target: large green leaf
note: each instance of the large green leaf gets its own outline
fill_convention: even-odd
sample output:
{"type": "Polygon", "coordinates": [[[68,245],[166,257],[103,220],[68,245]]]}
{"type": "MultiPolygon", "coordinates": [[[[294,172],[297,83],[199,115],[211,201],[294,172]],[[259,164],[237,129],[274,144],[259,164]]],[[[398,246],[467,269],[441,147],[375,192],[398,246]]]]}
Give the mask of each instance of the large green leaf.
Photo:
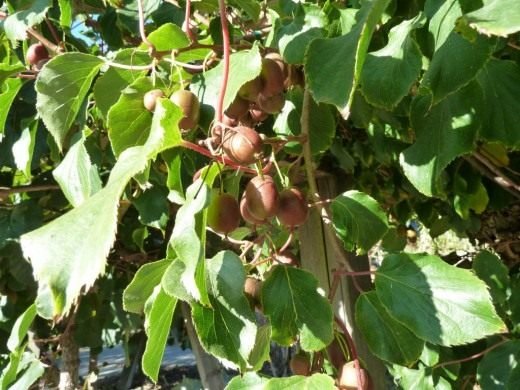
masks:
{"type": "MultiPolygon", "coordinates": [[[[431,7],[437,7],[433,15],[430,15],[431,18],[428,27],[431,39],[433,40],[432,51],[435,51],[444,44],[452,32],[455,26],[456,20],[463,14],[458,0],[447,0],[445,1],[429,1],[431,7]]],[[[425,8],[425,12],[428,5],[426,3],[425,8]]]]}
{"type": "Polygon", "coordinates": [[[160,285],[156,285],[155,289],[146,302],[144,310],[145,314],[145,331],[148,337],[145,349],[142,358],[142,362],[143,372],[151,378],[155,382],[157,382],[159,372],[168,336],[169,335],[174,311],[177,303],[177,299],[173,298],[165,293],[160,285]]]}
{"type": "MultiPolygon", "coordinates": [[[[224,109],[228,107],[234,100],[241,86],[247,82],[255,78],[260,74],[262,65],[261,57],[259,51],[258,46],[254,45],[251,49],[238,52],[231,55],[230,58],[229,77],[224,100],[224,109]]],[[[190,89],[199,97],[200,101],[215,108],[221,86],[223,71],[223,64],[221,64],[199,76],[194,77],[194,82],[190,85],[190,89]]]]}
{"type": "Polygon", "coordinates": [[[434,105],[450,94],[455,92],[463,87],[473,80],[479,71],[491,57],[493,51],[495,47],[495,42],[479,35],[474,41],[469,41],[458,33],[452,32],[441,46],[436,51],[421,83],[421,87],[425,87],[432,92],[434,105]],[[456,62],[453,58],[457,58],[456,62]]]}
{"type": "Polygon", "coordinates": [[[0,84],[1,89],[0,96],[0,141],[5,131],[5,126],[6,120],[12,104],[16,96],[24,83],[22,79],[16,78],[12,78],[6,80],[4,84],[0,84]]]}
{"type": "Polygon", "coordinates": [[[516,32],[520,31],[520,9],[517,0],[482,0],[483,7],[467,14],[463,16],[462,20],[481,33],[487,35],[495,35],[505,37],[516,32]]]}
{"type": "Polygon", "coordinates": [[[292,267],[279,265],[274,267],[263,284],[262,291],[262,304],[265,314],[270,320],[272,327],[272,338],[281,345],[290,345],[299,337],[301,347],[307,351],[316,351],[322,349],[333,340],[333,315],[330,302],[317,291],[318,283],[314,276],[305,270],[292,267]]]}
{"type": "Polygon", "coordinates": [[[362,294],[357,300],[355,312],[356,321],[372,353],[381,359],[393,363],[409,366],[415,362],[421,354],[424,346],[424,342],[415,336],[411,331],[390,315],[380,301],[375,291],[362,294]]]}
{"type": "Polygon", "coordinates": [[[108,112],[107,125],[108,123],[108,135],[115,155],[119,156],[124,150],[133,146],[142,145],[147,139],[152,121],[152,114],[143,106],[143,100],[145,93],[153,88],[151,79],[147,77],[140,77],[128,87],[124,89],[116,104],[113,105],[108,112]]]}
{"type": "Polygon", "coordinates": [[[520,111],[520,98],[517,87],[520,83],[520,67],[515,62],[502,60],[491,59],[476,77],[484,93],[483,120],[480,135],[484,138],[491,141],[499,141],[511,147],[520,148],[520,126],[518,120],[518,114],[520,111]]]}
{"type": "Polygon", "coordinates": [[[167,99],[161,99],[157,106],[152,125],[152,130],[145,145],[130,148],[122,154],[113,169],[105,187],[89,198],[76,208],[38,229],[22,236],[21,243],[24,255],[31,260],[35,276],[39,283],[39,314],[44,318],[60,317],[68,312],[83,288],[88,289],[105,269],[106,257],[114,240],[117,226],[117,215],[119,198],[129,180],[144,169],[149,161],[164,149],[178,145],[181,140],[178,125],[181,114],[180,110],[167,99]]]}
{"type": "Polygon", "coordinates": [[[361,91],[369,103],[389,109],[397,105],[402,98],[408,94],[411,86],[419,78],[422,62],[422,55],[418,45],[410,34],[413,30],[420,27],[424,24],[424,16],[421,14],[412,19],[404,21],[390,30],[388,44],[382,49],[367,54],[360,80],[361,91]]]}
{"type": "Polygon", "coordinates": [[[330,103],[338,107],[344,118],[348,117],[354,94],[361,72],[372,34],[390,0],[374,0],[364,2],[362,7],[356,15],[357,25],[347,34],[339,37],[313,40],[308,47],[305,65],[307,85],[316,101],[330,103]]]}
{"type": "Polygon", "coordinates": [[[449,265],[436,256],[430,255],[401,253],[387,256],[377,272],[375,282],[377,295],[392,317],[397,319],[419,337],[431,343],[446,346],[466,344],[492,334],[506,331],[505,325],[495,312],[487,286],[470,271],[449,265]]]}
{"type": "Polygon", "coordinates": [[[419,191],[428,196],[438,195],[442,193],[438,182],[442,172],[454,158],[473,150],[477,132],[481,126],[482,92],[476,83],[471,83],[466,87],[451,95],[432,107],[432,95],[418,96],[413,100],[410,117],[412,126],[416,134],[416,142],[400,154],[400,162],[406,176],[419,191]]]}
{"type": "MultiPolygon", "coordinates": [[[[121,91],[133,82],[140,77],[145,75],[146,71],[125,69],[116,67],[110,67],[106,72],[97,79],[93,89],[95,102],[97,107],[101,112],[104,117],[107,117],[109,109],[117,102],[120,97],[121,91]]],[[[151,61],[147,52],[139,51],[132,49],[123,49],[117,53],[113,61],[120,64],[136,66],[145,65],[151,61]]]]}
{"type": "Polygon", "coordinates": [[[224,390],[284,390],[288,389],[297,390],[333,390],[338,388],[334,384],[334,380],[328,375],[318,373],[308,377],[302,376],[293,376],[286,378],[268,378],[262,377],[253,372],[249,372],[241,376],[234,377],[228,384],[224,390]]]}
{"type": "Polygon", "coordinates": [[[13,352],[22,345],[23,341],[25,338],[29,329],[37,314],[36,307],[33,303],[18,317],[13,326],[9,337],[7,341],[7,347],[9,351],[13,352]]]}
{"type": "Polygon", "coordinates": [[[155,288],[161,281],[163,274],[172,260],[164,259],[161,260],[145,264],[136,272],[132,280],[125,289],[123,293],[123,308],[127,311],[139,314],[143,312],[147,300],[153,292],[155,288]]]}
{"type": "Polygon", "coordinates": [[[233,6],[246,13],[249,17],[251,19],[256,22],[260,16],[261,6],[259,2],[255,0],[230,0],[229,3],[233,6]]]}
{"type": "Polygon", "coordinates": [[[61,150],[70,128],[73,123],[94,79],[103,63],[101,59],[91,55],[77,52],[61,54],[47,62],[39,74],[36,82],[37,100],[36,107],[47,128],[54,138],[60,150],[61,150]]]}
{"type": "Polygon", "coordinates": [[[520,340],[510,340],[487,353],[480,362],[477,369],[477,380],[483,390],[513,390],[517,389],[517,382],[520,369],[520,340]]]}
{"type": "Polygon", "coordinates": [[[396,382],[399,386],[399,389],[413,389],[432,390],[436,389],[433,382],[433,377],[427,374],[425,368],[416,369],[412,369],[402,366],[394,365],[392,369],[391,368],[391,373],[396,382]]]}
{"type": "MultiPolygon", "coordinates": [[[[335,118],[330,106],[322,103],[318,105],[312,98],[308,107],[309,123],[309,139],[312,154],[319,154],[329,149],[332,143],[336,129],[336,123],[335,118]]],[[[300,119],[303,106],[303,91],[299,88],[294,88],[286,94],[286,102],[282,111],[277,117],[273,126],[273,129],[277,135],[284,136],[295,136],[301,134],[301,126],[300,119]]],[[[300,154],[302,150],[301,142],[292,141],[286,144],[285,149],[295,154],[300,154]]]]}
{"type": "Polygon", "coordinates": [[[207,283],[211,307],[205,307],[195,302],[192,306],[192,318],[202,345],[208,352],[226,361],[234,363],[242,370],[250,367],[249,358],[254,348],[257,331],[254,312],[250,308],[249,303],[243,292],[246,275],[241,261],[237,255],[230,251],[222,251],[207,261],[207,283]]]}
{"type": "Polygon", "coordinates": [[[91,162],[86,148],[84,144],[85,139],[81,138],[69,149],[65,157],[59,165],[53,170],[53,176],[58,183],[68,201],[75,207],[79,206],[83,202],[101,189],[102,185],[97,169],[91,162]]]}
{"type": "Polygon", "coordinates": [[[486,282],[489,288],[494,301],[499,304],[505,304],[507,297],[507,291],[510,287],[509,270],[500,259],[500,258],[488,251],[481,251],[475,258],[472,263],[472,267],[478,277],[486,282]]]}
{"type": "Polygon", "coordinates": [[[232,378],[226,386],[225,390],[263,390],[268,378],[263,377],[259,376],[256,372],[249,371],[239,376],[232,378]]]}
{"type": "Polygon", "coordinates": [[[172,23],[165,23],[148,35],[148,39],[155,47],[156,51],[169,51],[182,48],[189,46],[190,42],[188,38],[185,34],[180,27],[172,23]]]}
{"type": "Polygon", "coordinates": [[[25,66],[20,62],[18,62],[14,64],[0,63],[0,86],[11,76],[24,70],[25,66]]]}
{"type": "Polygon", "coordinates": [[[382,238],[386,233],[388,229],[388,222],[385,214],[376,200],[364,193],[354,190],[350,190],[336,197],[331,204],[332,217],[332,221],[337,234],[342,240],[346,249],[352,251],[357,247],[359,252],[366,252],[382,238]]]}
{"type": "Polygon", "coordinates": [[[14,13],[8,16],[5,20],[3,27],[6,37],[11,40],[23,40],[27,38],[27,29],[42,22],[44,20],[48,10],[52,5],[52,0],[30,0],[21,2],[14,13]]]}

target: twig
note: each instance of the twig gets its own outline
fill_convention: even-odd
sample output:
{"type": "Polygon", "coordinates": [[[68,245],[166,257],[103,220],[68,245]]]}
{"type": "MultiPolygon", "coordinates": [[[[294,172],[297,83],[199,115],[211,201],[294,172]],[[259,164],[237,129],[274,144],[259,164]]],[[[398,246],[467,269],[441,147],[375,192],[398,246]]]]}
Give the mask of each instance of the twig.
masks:
{"type": "Polygon", "coordinates": [[[54,26],[50,21],[48,18],[45,18],[46,23],[57,45],[60,45],[61,40],[58,35],[54,26]]]}
{"type": "Polygon", "coordinates": [[[191,42],[196,42],[196,36],[192,33],[190,19],[191,21],[191,0],[186,0],[185,8],[186,6],[185,15],[185,19],[183,27],[184,27],[185,31],[186,34],[191,42]]]}
{"type": "Polygon", "coordinates": [[[52,190],[60,190],[60,186],[53,184],[46,185],[33,185],[14,187],[0,187],[0,197],[13,194],[31,192],[40,192],[52,190]]]}
{"type": "Polygon", "coordinates": [[[483,164],[499,178],[503,181],[503,185],[513,189],[520,194],[520,186],[515,183],[499,169],[493,164],[484,156],[478,152],[474,152],[473,155],[477,160],[483,164]]]}
{"type": "Polygon", "coordinates": [[[505,184],[502,179],[493,174],[493,172],[489,170],[489,168],[481,162],[475,158],[470,156],[466,156],[463,158],[478,171],[482,174],[488,178],[493,181],[505,190],[510,193],[514,196],[520,199],[520,194],[512,188],[506,185],[505,184]]]}
{"type": "Polygon", "coordinates": [[[334,319],[336,323],[340,328],[345,336],[348,348],[351,356],[354,363],[354,367],[356,371],[357,381],[357,390],[363,390],[362,385],[362,375],[360,366],[359,359],[355,345],[353,340],[346,326],[343,322],[339,317],[335,316],[334,319]]]}
{"type": "Polygon", "coordinates": [[[33,80],[37,78],[37,75],[34,73],[29,74],[27,73],[18,73],[16,76],[17,78],[33,80]]]}
{"type": "Polygon", "coordinates": [[[28,34],[35,38],[36,39],[40,42],[48,49],[52,52],[56,54],[62,52],[62,48],[47,39],[42,35],[38,32],[32,28],[30,28],[26,30],[28,34]]]}
{"type": "Polygon", "coordinates": [[[145,28],[144,12],[143,7],[143,0],[139,0],[137,1],[138,5],[139,25],[139,30],[141,38],[142,41],[148,46],[150,55],[153,57],[155,57],[156,50],[154,45],[149,40],[146,35],[145,28]]]}
{"type": "Polygon", "coordinates": [[[511,340],[505,339],[480,352],[465,358],[440,363],[432,367],[432,369],[435,369],[449,365],[466,362],[466,361],[470,361],[478,358],[482,356],[501,345],[511,340]]]}
{"type": "Polygon", "coordinates": [[[219,0],[219,10],[221,22],[221,26],[223,41],[223,73],[221,85],[217,102],[216,111],[215,115],[216,122],[222,122],[224,107],[224,100],[227,87],[228,79],[229,75],[230,55],[230,44],[229,33],[226,14],[226,9],[225,0],[219,0]]]}
{"type": "Polygon", "coordinates": [[[507,45],[517,50],[520,50],[520,46],[517,45],[511,42],[508,42],[507,45]]]}

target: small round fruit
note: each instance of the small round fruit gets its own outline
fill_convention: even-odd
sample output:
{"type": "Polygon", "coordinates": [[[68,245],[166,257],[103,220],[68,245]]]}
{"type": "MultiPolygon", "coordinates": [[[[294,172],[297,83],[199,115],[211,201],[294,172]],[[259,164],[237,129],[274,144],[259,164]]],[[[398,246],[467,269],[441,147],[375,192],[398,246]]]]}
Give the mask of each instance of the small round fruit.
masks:
{"type": "Polygon", "coordinates": [[[269,52],[271,53],[267,53],[264,57],[266,59],[274,60],[279,67],[285,79],[287,78],[289,73],[288,70],[288,66],[284,61],[282,56],[278,53],[274,52],[269,52]]]}
{"type": "Polygon", "coordinates": [[[235,162],[241,165],[248,165],[254,163],[260,157],[263,146],[263,142],[258,133],[254,129],[244,126],[239,126],[234,129],[227,131],[222,142],[222,147],[226,155],[235,162]]]}
{"type": "Polygon", "coordinates": [[[327,353],[330,363],[338,370],[345,364],[347,360],[346,359],[343,351],[337,338],[335,338],[327,348],[327,353]]]}
{"type": "Polygon", "coordinates": [[[280,94],[284,91],[284,75],[276,61],[265,57],[262,61],[262,68],[261,75],[263,82],[262,94],[267,97],[268,97],[280,94]]]}
{"type": "MultiPolygon", "coordinates": [[[[340,389],[345,390],[358,390],[358,380],[357,371],[354,365],[354,361],[349,362],[344,364],[341,369],[339,374],[338,383],[340,389]]],[[[361,382],[360,387],[364,390],[368,390],[372,388],[371,384],[370,379],[365,369],[360,368],[361,376],[361,382]]]]}
{"type": "Polygon", "coordinates": [[[193,129],[198,125],[200,109],[200,104],[197,96],[190,91],[186,90],[177,90],[170,96],[170,100],[175,104],[180,107],[183,113],[183,117],[179,123],[179,127],[184,130],[193,129]]]}
{"type": "Polygon", "coordinates": [[[275,254],[275,260],[280,263],[290,266],[298,267],[299,262],[297,258],[293,253],[288,250],[285,250],[285,251],[275,254]]]}
{"type": "Polygon", "coordinates": [[[262,283],[260,280],[253,277],[247,277],[245,281],[244,292],[246,296],[250,302],[253,307],[260,305],[261,299],[261,293],[262,283]]]}
{"type": "Polygon", "coordinates": [[[249,110],[249,114],[251,118],[254,122],[261,122],[268,118],[268,113],[267,113],[260,108],[256,104],[249,110]]]}
{"type": "Polygon", "coordinates": [[[242,98],[248,101],[254,102],[259,94],[263,88],[263,82],[261,77],[257,77],[254,79],[249,81],[242,85],[237,94],[242,98]]]}
{"type": "Polygon", "coordinates": [[[149,91],[144,95],[143,102],[144,106],[147,110],[152,112],[155,110],[156,104],[157,99],[165,96],[162,90],[158,89],[154,89],[149,91]]]}
{"type": "Polygon", "coordinates": [[[292,372],[296,375],[308,376],[310,375],[311,365],[309,358],[305,353],[299,352],[292,357],[289,363],[292,372]]]}
{"type": "Polygon", "coordinates": [[[244,116],[248,111],[250,102],[244,99],[239,96],[238,95],[235,99],[225,111],[225,115],[229,117],[237,120],[244,116]]]}
{"type": "Polygon", "coordinates": [[[279,198],[275,183],[272,177],[268,175],[264,175],[263,177],[257,176],[250,180],[245,189],[246,203],[247,209],[254,218],[261,220],[265,220],[275,215],[278,209],[278,202],[279,198]]]}
{"type": "Polygon", "coordinates": [[[219,233],[226,234],[236,229],[240,223],[240,209],[237,200],[230,194],[223,193],[214,195],[208,208],[207,219],[208,225],[215,231],[219,233]]]}
{"type": "Polygon", "coordinates": [[[45,58],[41,60],[36,64],[31,66],[31,69],[34,71],[38,71],[38,73],[49,60],[49,58],[45,58]]]}
{"type": "Polygon", "coordinates": [[[300,226],[305,222],[308,216],[308,209],[306,200],[302,193],[297,188],[291,187],[293,188],[284,189],[279,196],[279,207],[276,215],[281,224],[291,227],[300,226]]]}
{"type": "Polygon", "coordinates": [[[285,97],[283,93],[271,96],[266,96],[261,93],[258,95],[257,102],[259,108],[268,114],[275,114],[281,112],[285,104],[285,97]]]}
{"type": "Polygon", "coordinates": [[[45,46],[41,43],[35,43],[31,45],[30,45],[27,51],[26,57],[27,61],[30,65],[35,65],[39,62],[44,59],[48,59],[49,58],[49,54],[45,46]]]}
{"type": "Polygon", "coordinates": [[[240,212],[243,219],[248,223],[254,225],[261,225],[265,223],[265,220],[259,220],[252,216],[247,207],[246,200],[245,196],[243,196],[240,203],[240,212]]]}

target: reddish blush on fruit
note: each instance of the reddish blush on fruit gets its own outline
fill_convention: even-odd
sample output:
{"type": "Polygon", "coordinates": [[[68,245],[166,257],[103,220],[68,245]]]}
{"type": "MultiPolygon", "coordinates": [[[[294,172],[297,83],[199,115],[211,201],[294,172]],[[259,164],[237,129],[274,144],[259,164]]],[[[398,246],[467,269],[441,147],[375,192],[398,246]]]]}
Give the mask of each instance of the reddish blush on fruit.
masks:
{"type": "Polygon", "coordinates": [[[247,207],[245,195],[245,193],[241,200],[240,205],[240,212],[243,219],[248,223],[256,226],[257,225],[261,225],[265,224],[265,220],[256,219],[256,218],[252,216],[247,207]]]}
{"type": "Polygon", "coordinates": [[[278,209],[278,204],[279,198],[276,186],[272,177],[267,175],[253,177],[246,186],[245,194],[246,198],[246,203],[248,210],[255,219],[264,220],[273,217],[276,213],[278,209]]]}
{"type": "Polygon", "coordinates": [[[244,126],[239,126],[235,128],[227,130],[222,141],[222,147],[226,155],[235,162],[241,165],[248,165],[253,163],[258,160],[261,155],[263,146],[263,142],[259,134],[254,129],[244,126]]]}
{"type": "Polygon", "coordinates": [[[292,187],[293,188],[284,189],[279,196],[279,207],[276,215],[281,224],[291,227],[301,226],[306,220],[308,216],[308,207],[305,198],[298,188],[292,187]]]}
{"type": "Polygon", "coordinates": [[[45,46],[41,43],[35,43],[31,45],[30,45],[27,51],[26,56],[26,57],[28,64],[32,65],[36,65],[42,60],[47,59],[49,58],[49,54],[45,46]]]}

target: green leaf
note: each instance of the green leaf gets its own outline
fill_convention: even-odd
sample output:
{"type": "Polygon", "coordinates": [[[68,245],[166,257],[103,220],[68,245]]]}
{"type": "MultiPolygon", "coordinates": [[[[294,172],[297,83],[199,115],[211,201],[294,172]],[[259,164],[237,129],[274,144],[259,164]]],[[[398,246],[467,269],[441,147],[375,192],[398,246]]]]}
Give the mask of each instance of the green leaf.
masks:
{"type": "Polygon", "coordinates": [[[30,259],[33,266],[35,276],[39,283],[39,314],[44,318],[59,317],[67,314],[83,288],[88,289],[105,269],[106,257],[114,240],[117,226],[117,214],[120,196],[131,178],[146,168],[149,160],[153,158],[162,150],[178,145],[181,140],[178,125],[181,114],[180,110],[167,99],[160,99],[155,110],[151,132],[145,145],[127,149],[120,157],[113,169],[105,187],[89,198],[76,208],[38,229],[21,236],[21,244],[25,257],[30,259]],[[53,309],[41,312],[40,307],[53,309]]]}
{"type": "Polygon", "coordinates": [[[483,116],[482,127],[480,131],[480,136],[491,141],[499,141],[509,146],[516,148],[520,148],[520,127],[518,124],[518,114],[520,111],[520,97],[516,88],[520,83],[520,68],[515,62],[495,59],[491,59],[476,77],[481,87],[484,94],[483,116]]]}
{"type": "Polygon", "coordinates": [[[250,367],[249,358],[254,348],[257,331],[254,314],[243,291],[246,275],[241,261],[237,255],[230,251],[222,251],[207,261],[207,283],[211,307],[207,307],[194,303],[192,307],[192,313],[193,321],[203,347],[210,353],[226,361],[238,365],[242,371],[250,367]]]}
{"type": "Polygon", "coordinates": [[[249,362],[251,365],[253,371],[257,371],[261,370],[265,362],[270,360],[271,327],[269,324],[268,324],[258,327],[256,336],[255,345],[249,357],[249,362]]]}
{"type": "Polygon", "coordinates": [[[21,171],[26,178],[31,178],[31,166],[35,144],[36,133],[38,126],[38,121],[33,121],[21,131],[20,137],[12,146],[12,150],[13,156],[17,169],[21,171]]]}
{"type": "Polygon", "coordinates": [[[412,103],[410,119],[416,134],[416,142],[400,154],[400,162],[405,174],[418,191],[428,196],[440,195],[442,190],[438,182],[441,174],[451,161],[457,157],[473,150],[477,132],[481,125],[481,113],[482,105],[480,89],[476,83],[471,83],[466,87],[451,95],[432,107],[432,95],[417,96],[412,103]]]}
{"type": "MultiPolygon", "coordinates": [[[[259,52],[258,45],[254,45],[250,50],[243,50],[233,54],[230,57],[230,64],[229,73],[233,77],[229,77],[224,102],[224,109],[226,109],[234,100],[241,86],[247,82],[254,79],[260,74],[262,65],[262,60],[259,52]]],[[[193,82],[190,86],[191,90],[197,95],[202,103],[215,107],[221,86],[223,70],[222,61],[218,66],[208,71],[203,75],[194,76],[193,82]]]]}
{"type": "Polygon", "coordinates": [[[452,32],[441,46],[435,52],[429,67],[425,74],[421,83],[421,88],[427,88],[433,94],[433,104],[436,104],[450,94],[459,90],[475,79],[476,75],[490,58],[495,48],[495,41],[480,36],[472,42],[457,33],[452,32]]]}
{"type": "Polygon", "coordinates": [[[73,14],[72,7],[72,1],[70,0],[58,0],[58,2],[60,10],[60,26],[61,26],[65,28],[70,28],[72,23],[72,12],[73,14]]]}
{"type": "MultiPolygon", "coordinates": [[[[26,67],[20,62],[18,62],[14,64],[0,63],[0,87],[7,80],[9,80],[11,76],[19,72],[23,71],[26,67]]],[[[17,80],[21,81],[20,79],[17,80]]],[[[15,80],[17,79],[12,79],[15,80]]]]}
{"type": "Polygon", "coordinates": [[[143,312],[147,300],[152,294],[156,286],[161,283],[162,276],[172,260],[164,259],[161,260],[145,264],[138,269],[132,280],[125,289],[123,293],[123,306],[124,310],[134,313],[139,314],[143,312]]]}
{"type": "Polygon", "coordinates": [[[494,390],[502,389],[513,390],[517,388],[510,384],[511,380],[517,381],[518,373],[520,369],[520,340],[510,340],[485,354],[478,366],[477,371],[477,379],[480,385],[483,390],[494,390]]]}
{"type": "Polygon", "coordinates": [[[7,347],[9,351],[13,352],[22,345],[23,341],[24,340],[31,325],[35,318],[37,313],[35,304],[32,304],[19,316],[13,326],[8,340],[7,341],[7,347]]]}
{"type": "Polygon", "coordinates": [[[81,138],[69,149],[65,157],[59,165],[53,170],[53,176],[58,183],[68,201],[75,207],[79,206],[88,198],[93,195],[101,189],[102,185],[97,169],[91,162],[86,148],[84,144],[85,139],[81,138]]]}
{"type": "MultiPolygon", "coordinates": [[[[133,82],[140,77],[145,75],[146,71],[131,70],[114,67],[110,67],[107,71],[96,80],[93,90],[97,108],[101,111],[102,115],[106,118],[111,107],[117,102],[120,97],[121,91],[133,82]]],[[[147,52],[137,51],[134,49],[123,49],[115,55],[114,62],[126,65],[139,66],[145,65],[150,62],[150,58],[147,52]]]]}
{"type": "Polygon", "coordinates": [[[427,374],[424,368],[416,369],[412,369],[402,366],[394,365],[390,371],[396,382],[399,386],[399,389],[412,389],[431,390],[435,389],[432,376],[427,374]]]}
{"type": "Polygon", "coordinates": [[[25,1],[16,8],[17,12],[10,15],[5,19],[3,27],[6,37],[11,40],[23,40],[27,38],[26,30],[31,27],[40,23],[44,20],[48,10],[53,5],[51,0],[31,0],[25,1]]]}
{"type": "Polygon", "coordinates": [[[390,109],[396,106],[402,98],[408,94],[411,87],[418,78],[421,70],[422,62],[422,55],[418,45],[412,37],[411,32],[415,29],[422,27],[425,21],[423,15],[419,14],[415,18],[401,22],[390,31],[387,45],[378,51],[368,53],[362,70],[360,82],[361,90],[367,101],[374,105],[390,109]]]}
{"type": "MultiPolygon", "coordinates": [[[[155,47],[156,51],[169,51],[186,47],[190,45],[190,41],[186,35],[179,26],[172,23],[165,23],[148,35],[148,39],[155,47]]],[[[142,44],[143,48],[147,48],[145,44],[142,44]]]]}
{"type": "MultiPolygon", "coordinates": [[[[332,143],[336,129],[336,123],[335,118],[330,106],[323,104],[318,104],[311,98],[308,111],[309,113],[309,139],[311,146],[311,151],[313,155],[321,153],[329,149],[332,143]]],[[[300,120],[303,103],[303,91],[299,88],[294,88],[286,94],[286,102],[282,111],[277,117],[273,126],[275,133],[280,136],[296,136],[301,134],[301,127],[300,120]]],[[[295,154],[300,154],[302,150],[301,142],[292,141],[287,143],[285,147],[288,152],[295,154]]]]}
{"type": "Polygon", "coordinates": [[[133,201],[133,204],[139,213],[139,221],[144,225],[158,229],[164,232],[169,218],[170,206],[167,198],[168,194],[168,189],[156,185],[145,190],[138,198],[133,201]]]}
{"type": "Polygon", "coordinates": [[[483,7],[467,14],[462,17],[462,20],[481,34],[490,35],[495,35],[505,37],[516,32],[520,31],[520,9],[516,0],[482,0],[483,7]]]}
{"type": "Polygon", "coordinates": [[[333,201],[331,206],[332,214],[332,221],[337,234],[342,240],[345,247],[348,251],[352,251],[357,246],[359,252],[366,252],[384,236],[388,229],[388,222],[385,214],[376,200],[364,193],[354,190],[350,190],[336,197],[333,201]]]}
{"type": "Polygon", "coordinates": [[[261,6],[259,2],[255,0],[230,0],[229,3],[240,11],[245,12],[254,22],[258,21],[261,9],[261,6]]]}
{"type": "Polygon", "coordinates": [[[424,346],[424,342],[418,338],[407,328],[390,315],[380,301],[375,291],[362,294],[357,300],[356,303],[355,315],[356,321],[372,353],[383,360],[405,366],[410,366],[418,359],[422,352],[424,346]]]}
{"type": "Polygon", "coordinates": [[[158,375],[165,349],[166,343],[170,330],[174,311],[177,303],[177,299],[171,297],[164,292],[160,285],[157,285],[154,290],[151,296],[147,299],[144,310],[145,314],[145,332],[148,337],[145,349],[142,358],[142,364],[143,372],[156,384],[158,375]]]}
{"type": "Polygon", "coordinates": [[[488,286],[490,290],[490,293],[494,301],[499,304],[505,304],[507,297],[507,291],[510,287],[509,270],[500,259],[499,257],[487,251],[481,251],[475,258],[472,263],[472,267],[478,277],[484,281],[488,286]]]}
{"type": "Polygon", "coordinates": [[[9,111],[13,102],[24,83],[22,79],[16,78],[11,78],[6,80],[3,84],[0,84],[1,88],[0,99],[0,141],[2,138],[2,136],[5,132],[5,125],[9,111]]]}
{"type": "Polygon", "coordinates": [[[140,77],[123,91],[116,104],[113,105],[108,112],[107,122],[108,126],[108,135],[115,155],[118,156],[126,149],[133,146],[144,144],[148,136],[152,119],[152,114],[144,107],[143,100],[145,93],[153,88],[151,79],[147,77],[140,77]]]}
{"type": "Polygon", "coordinates": [[[61,151],[69,131],[90,88],[92,81],[97,74],[104,61],[92,55],[77,53],[66,53],[53,58],[47,63],[40,72],[36,82],[37,100],[36,107],[47,128],[52,135],[58,147],[61,151]]]}
{"type": "Polygon", "coordinates": [[[306,271],[292,267],[278,265],[270,272],[262,287],[262,305],[264,309],[264,313],[270,320],[272,327],[272,339],[282,345],[291,345],[299,335],[301,348],[307,351],[317,351],[327,346],[333,340],[333,314],[330,304],[327,299],[317,292],[318,282],[312,274],[306,271]]]}
{"type": "Polygon", "coordinates": [[[264,377],[260,377],[256,372],[249,371],[240,376],[236,376],[230,380],[225,389],[226,390],[264,390],[265,385],[269,379],[264,377]]]}
{"type": "Polygon", "coordinates": [[[358,22],[354,28],[347,34],[339,37],[323,39],[316,39],[311,42],[307,50],[305,67],[306,73],[307,85],[314,98],[318,102],[324,102],[334,104],[341,112],[345,119],[349,116],[354,93],[360,77],[367,50],[374,30],[390,0],[365,1],[356,15],[358,22]]]}
{"type": "Polygon", "coordinates": [[[434,6],[438,6],[438,8],[432,16],[428,26],[430,37],[433,41],[433,51],[435,51],[444,44],[452,32],[455,26],[456,20],[463,14],[458,0],[447,0],[443,2],[431,1],[434,6]]]}
{"type": "Polygon", "coordinates": [[[334,383],[334,379],[329,375],[318,373],[311,376],[302,376],[296,375],[285,378],[272,378],[266,383],[263,389],[268,390],[333,390],[337,389],[334,383]]]}
{"type": "Polygon", "coordinates": [[[423,340],[444,346],[459,345],[472,342],[486,336],[505,331],[505,325],[496,313],[491,301],[487,286],[470,271],[449,265],[436,256],[428,255],[403,253],[386,256],[376,275],[375,282],[377,295],[390,314],[423,340]]]}
{"type": "Polygon", "coordinates": [[[32,358],[24,369],[21,376],[8,388],[12,390],[25,389],[29,389],[36,381],[39,378],[43,375],[46,367],[36,356],[32,355],[32,358]]]}

